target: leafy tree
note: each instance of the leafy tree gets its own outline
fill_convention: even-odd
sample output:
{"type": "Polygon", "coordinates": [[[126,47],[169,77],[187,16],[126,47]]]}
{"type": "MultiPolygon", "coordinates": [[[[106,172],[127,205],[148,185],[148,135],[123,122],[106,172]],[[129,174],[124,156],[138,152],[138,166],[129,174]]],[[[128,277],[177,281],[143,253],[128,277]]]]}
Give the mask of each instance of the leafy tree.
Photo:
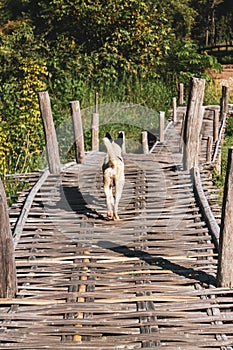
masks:
{"type": "Polygon", "coordinates": [[[216,13],[216,41],[220,43],[226,42],[227,44],[232,43],[233,37],[233,2],[230,0],[224,0],[218,7],[216,13]]]}
{"type": "Polygon", "coordinates": [[[191,39],[191,32],[193,27],[195,23],[195,20],[198,14],[197,10],[190,6],[190,0],[179,0],[181,1],[173,0],[162,0],[159,5],[163,7],[166,14],[166,17],[171,26],[171,30],[175,38],[179,40],[186,39],[191,39]]]}
{"type": "MultiPolygon", "coordinates": [[[[208,56],[199,54],[193,42],[193,36],[198,41],[203,40],[207,24],[209,29],[208,18],[213,4],[216,11],[220,9],[219,0],[179,0],[151,0],[147,1],[135,0],[32,0],[3,0],[0,4],[0,153],[0,172],[28,170],[38,166],[38,156],[43,146],[43,136],[37,97],[37,92],[48,87],[52,101],[55,123],[59,124],[66,116],[65,111],[69,101],[75,98],[84,99],[90,86],[103,92],[119,86],[122,90],[120,96],[125,94],[127,99],[133,99],[135,92],[133,85],[139,86],[145,97],[140,96],[141,100],[148,102],[148,85],[154,86],[155,78],[160,80],[160,88],[155,91],[163,97],[166,78],[169,93],[175,81],[187,81],[190,75],[201,75],[215,62],[208,56]]],[[[227,14],[218,12],[215,18],[221,18],[227,14]]],[[[86,104],[91,105],[91,92],[86,104]]]]}
{"type": "Polygon", "coordinates": [[[10,168],[15,171],[26,171],[32,162],[35,167],[35,156],[41,153],[43,140],[42,136],[43,132],[39,109],[37,99],[38,90],[46,89],[45,79],[48,74],[46,66],[39,56],[39,48],[35,42],[32,28],[25,22],[10,22],[5,26],[0,34],[0,97],[0,111],[2,132],[0,135],[1,139],[2,157],[0,163],[0,173],[6,173],[10,168]]]}
{"type": "Polygon", "coordinates": [[[192,7],[198,12],[198,15],[196,25],[193,30],[193,36],[197,39],[199,43],[207,47],[209,44],[214,45],[216,41],[216,14],[222,4],[222,7],[225,0],[191,0],[192,7]]]}
{"type": "Polygon", "coordinates": [[[166,59],[165,70],[168,65],[169,67],[169,72],[176,80],[180,82],[187,83],[192,76],[207,78],[207,72],[209,68],[214,67],[220,70],[220,66],[217,62],[217,60],[215,57],[198,53],[196,45],[190,41],[186,40],[178,40],[174,42],[170,52],[166,59]]]}
{"type": "MultiPolygon", "coordinates": [[[[174,49],[174,40],[191,40],[192,30],[200,8],[205,11],[208,18],[210,9],[223,0],[204,0],[198,1],[182,0],[178,2],[174,0],[147,1],[133,0],[129,1],[121,0],[100,1],[92,0],[85,1],[41,0],[30,1],[26,0],[8,0],[8,11],[14,13],[13,18],[20,18],[25,15],[30,18],[35,28],[35,33],[40,38],[46,37],[48,48],[47,53],[49,70],[53,78],[63,71],[72,71],[73,77],[79,76],[93,79],[100,84],[108,79],[117,79],[125,75],[151,77],[159,76],[161,71],[160,66],[164,61],[171,47],[174,49]]],[[[71,80],[70,76],[66,79],[71,80]]]]}
{"type": "Polygon", "coordinates": [[[80,0],[75,2],[73,1],[46,0],[29,2],[31,1],[21,0],[21,9],[18,14],[22,13],[23,9],[26,10],[25,4],[27,4],[27,14],[30,18],[35,26],[37,34],[45,36],[52,46],[57,45],[57,41],[62,39],[64,44],[65,38],[71,43],[73,43],[73,60],[80,60],[80,53],[85,56],[79,63],[89,70],[88,73],[91,77],[100,74],[104,80],[107,77],[118,77],[120,73],[131,73],[138,74],[138,72],[154,72],[161,58],[166,53],[169,46],[170,32],[170,26],[166,17],[165,11],[159,7],[157,2],[152,1],[146,2],[138,0],[125,1],[123,0],[99,1],[91,0],[84,2],[80,0]]]}

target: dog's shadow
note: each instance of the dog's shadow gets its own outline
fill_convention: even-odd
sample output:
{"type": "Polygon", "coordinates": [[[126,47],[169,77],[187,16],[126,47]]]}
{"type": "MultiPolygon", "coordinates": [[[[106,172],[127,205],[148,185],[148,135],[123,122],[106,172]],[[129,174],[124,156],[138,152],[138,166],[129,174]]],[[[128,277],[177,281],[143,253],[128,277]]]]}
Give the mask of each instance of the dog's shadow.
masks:
{"type": "Polygon", "coordinates": [[[109,220],[102,215],[103,214],[98,213],[96,209],[91,208],[92,205],[96,199],[97,198],[88,193],[82,194],[78,187],[74,186],[65,186],[61,185],[60,188],[60,194],[61,198],[57,205],[60,209],[62,209],[66,211],[70,211],[71,210],[77,214],[86,216],[87,218],[92,219],[105,221],[109,220]]]}

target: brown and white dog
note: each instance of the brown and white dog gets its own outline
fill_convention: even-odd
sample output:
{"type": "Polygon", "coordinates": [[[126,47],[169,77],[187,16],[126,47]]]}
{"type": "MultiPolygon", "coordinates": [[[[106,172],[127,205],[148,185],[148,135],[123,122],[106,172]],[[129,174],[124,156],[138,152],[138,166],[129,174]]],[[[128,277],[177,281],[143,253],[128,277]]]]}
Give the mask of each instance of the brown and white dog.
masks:
{"type": "Polygon", "coordinates": [[[119,220],[118,211],[119,202],[121,197],[125,180],[124,171],[124,164],[122,154],[123,134],[121,131],[118,136],[117,140],[113,140],[110,134],[106,132],[106,136],[103,141],[107,150],[107,154],[102,167],[103,173],[104,192],[105,192],[107,208],[107,217],[110,219],[119,220]]]}

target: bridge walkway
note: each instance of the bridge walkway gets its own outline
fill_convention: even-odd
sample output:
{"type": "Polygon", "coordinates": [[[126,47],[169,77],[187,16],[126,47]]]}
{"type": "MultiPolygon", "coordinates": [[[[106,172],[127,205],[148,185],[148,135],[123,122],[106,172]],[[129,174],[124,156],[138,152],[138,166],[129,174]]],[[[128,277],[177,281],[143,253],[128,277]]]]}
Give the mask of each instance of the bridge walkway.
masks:
{"type": "MultiPolygon", "coordinates": [[[[48,175],[32,200],[32,204],[16,245],[16,259],[19,290],[16,299],[1,300],[0,317],[0,349],[80,349],[84,350],[139,349],[196,350],[230,349],[233,342],[232,320],[233,316],[232,290],[216,288],[217,253],[209,231],[200,211],[193,190],[193,184],[189,173],[182,170],[181,146],[180,141],[181,125],[179,121],[168,129],[164,143],[156,146],[151,154],[125,154],[126,182],[120,206],[120,222],[106,220],[106,211],[102,185],[101,166],[105,155],[99,151],[87,154],[85,163],[81,165],[73,164],[63,170],[60,176],[48,175]]],[[[12,214],[12,226],[16,223],[17,206],[12,214]]],[[[204,133],[201,152],[204,152],[207,128],[204,133]]]]}

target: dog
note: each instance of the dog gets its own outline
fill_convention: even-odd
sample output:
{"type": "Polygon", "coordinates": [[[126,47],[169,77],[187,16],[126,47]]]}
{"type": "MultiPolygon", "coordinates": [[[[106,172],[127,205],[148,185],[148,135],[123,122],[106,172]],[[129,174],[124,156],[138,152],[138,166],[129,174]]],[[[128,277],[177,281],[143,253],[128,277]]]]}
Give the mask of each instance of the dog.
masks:
{"type": "Polygon", "coordinates": [[[102,167],[103,175],[103,182],[107,208],[107,215],[108,219],[113,220],[119,220],[118,211],[119,202],[121,197],[124,185],[125,180],[124,169],[124,163],[122,155],[123,135],[121,131],[118,136],[117,140],[113,140],[110,134],[106,132],[106,136],[102,139],[107,150],[107,153],[102,167]]]}

